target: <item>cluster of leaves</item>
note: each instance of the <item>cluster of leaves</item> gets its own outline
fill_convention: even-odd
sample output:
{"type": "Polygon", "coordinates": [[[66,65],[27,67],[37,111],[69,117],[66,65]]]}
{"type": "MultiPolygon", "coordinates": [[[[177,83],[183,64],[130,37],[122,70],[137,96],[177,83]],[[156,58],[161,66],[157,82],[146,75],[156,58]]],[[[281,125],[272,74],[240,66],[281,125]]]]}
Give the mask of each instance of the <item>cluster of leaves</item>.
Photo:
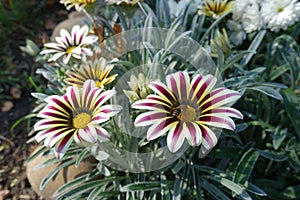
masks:
{"type": "MultiPolygon", "coordinates": [[[[236,106],[244,115],[246,119],[237,122],[237,127],[234,132],[224,131],[221,135],[217,146],[202,160],[197,157],[197,149],[187,151],[184,156],[171,165],[155,172],[133,174],[119,171],[106,167],[100,163],[90,173],[82,175],[59,188],[55,195],[60,199],[72,199],[76,198],[99,199],[103,198],[118,199],[212,199],[266,199],[296,199],[300,198],[300,190],[298,173],[300,169],[300,142],[300,48],[298,40],[300,22],[286,32],[271,33],[264,30],[249,36],[243,45],[234,49],[227,56],[217,44],[217,55],[214,60],[224,81],[225,86],[243,93],[243,97],[237,102],[236,106]]],[[[180,44],[180,39],[186,36],[191,37],[205,47],[209,45],[208,41],[214,38],[214,34],[217,29],[224,27],[223,22],[229,14],[220,17],[207,27],[205,16],[189,15],[189,7],[178,17],[172,22],[167,2],[163,0],[157,0],[153,8],[144,3],[138,5],[145,16],[145,23],[124,18],[123,11],[116,9],[119,15],[119,21],[124,29],[143,27],[169,28],[169,35],[161,41],[169,41],[175,32],[184,32],[174,41],[165,46],[165,50],[156,51],[150,47],[124,56],[133,59],[123,63],[123,67],[118,68],[118,73],[122,74],[132,66],[149,62],[165,65],[171,61],[180,61],[180,59],[169,56],[166,52],[180,44]]],[[[64,156],[62,162],[54,159],[41,163],[39,167],[60,163],[59,167],[46,176],[41,183],[41,190],[62,168],[73,164],[77,165],[85,158],[90,156],[89,150],[74,147],[64,156]]],[[[112,125],[110,130],[126,150],[133,150],[132,144],[125,143],[132,138],[124,133],[120,132],[112,125]]],[[[50,84],[60,84],[60,74],[58,69],[45,66],[46,70],[39,73],[47,73],[48,79],[54,81],[50,84]]],[[[49,152],[45,147],[29,159],[29,161],[39,154],[49,152]]],[[[175,65],[175,69],[181,69],[181,65],[175,65]]],[[[36,94],[41,100],[46,97],[36,94]]],[[[56,89],[50,86],[50,91],[56,89]]]]}

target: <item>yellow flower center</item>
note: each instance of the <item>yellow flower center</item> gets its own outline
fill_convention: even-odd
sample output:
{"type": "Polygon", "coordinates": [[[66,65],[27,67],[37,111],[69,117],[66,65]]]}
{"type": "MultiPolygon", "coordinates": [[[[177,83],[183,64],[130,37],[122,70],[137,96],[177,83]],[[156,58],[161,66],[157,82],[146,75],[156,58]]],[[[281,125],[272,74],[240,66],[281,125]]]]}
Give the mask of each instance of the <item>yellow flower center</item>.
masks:
{"type": "Polygon", "coordinates": [[[91,118],[90,114],[85,113],[81,113],[77,115],[73,118],[73,126],[78,129],[83,128],[85,128],[91,120],[91,118]]]}
{"type": "Polygon", "coordinates": [[[278,8],[277,11],[279,13],[283,11],[283,8],[278,8]]]}
{"type": "Polygon", "coordinates": [[[67,48],[66,52],[68,53],[72,53],[73,51],[76,47],[77,46],[71,46],[67,48]]]}
{"type": "Polygon", "coordinates": [[[188,105],[182,105],[172,109],[174,110],[171,111],[171,112],[173,116],[178,118],[180,121],[187,122],[192,122],[196,120],[197,114],[196,109],[188,105]]]}

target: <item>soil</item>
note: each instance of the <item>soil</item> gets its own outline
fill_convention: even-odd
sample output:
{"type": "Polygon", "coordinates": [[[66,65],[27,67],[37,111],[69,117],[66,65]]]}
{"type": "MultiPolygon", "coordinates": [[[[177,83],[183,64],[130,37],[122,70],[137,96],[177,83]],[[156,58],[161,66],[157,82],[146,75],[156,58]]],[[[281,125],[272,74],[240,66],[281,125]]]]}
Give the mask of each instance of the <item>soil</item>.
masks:
{"type": "MultiPolygon", "coordinates": [[[[0,95],[0,120],[1,124],[0,135],[0,200],[41,199],[32,189],[26,176],[26,167],[24,164],[30,154],[37,145],[35,142],[27,143],[30,138],[29,133],[35,120],[25,120],[20,123],[12,130],[10,130],[16,121],[29,114],[34,106],[34,100],[29,93],[33,91],[33,87],[29,85],[28,80],[21,80],[25,73],[30,76],[34,76],[34,71],[39,65],[32,57],[23,53],[19,50],[19,46],[25,46],[25,38],[31,39],[41,47],[43,46],[42,41],[46,39],[50,38],[53,29],[57,23],[67,18],[68,13],[62,4],[59,4],[57,0],[47,0],[37,13],[32,14],[28,14],[29,19],[26,20],[26,23],[20,26],[16,26],[14,32],[10,37],[11,42],[9,48],[12,53],[12,57],[0,57],[6,61],[7,66],[4,70],[10,69],[14,65],[14,70],[9,70],[14,77],[20,78],[17,82],[17,88],[10,82],[4,86],[4,91],[0,95]]],[[[31,4],[35,9],[41,1],[36,0],[31,4]]]]}

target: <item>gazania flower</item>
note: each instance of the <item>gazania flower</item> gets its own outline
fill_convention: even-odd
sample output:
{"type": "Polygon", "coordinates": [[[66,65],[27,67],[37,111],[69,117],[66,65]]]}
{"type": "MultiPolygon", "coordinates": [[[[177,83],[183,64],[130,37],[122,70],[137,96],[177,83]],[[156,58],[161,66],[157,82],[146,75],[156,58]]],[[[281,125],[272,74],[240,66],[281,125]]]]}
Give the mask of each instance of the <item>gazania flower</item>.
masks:
{"type": "Polygon", "coordinates": [[[206,0],[203,6],[200,6],[199,9],[198,14],[201,15],[203,14],[213,18],[215,19],[227,12],[231,10],[233,8],[234,2],[232,1],[228,2],[228,0],[206,0]]]}
{"type": "Polygon", "coordinates": [[[145,99],[151,92],[150,87],[149,89],[148,85],[150,81],[149,80],[144,74],[140,73],[139,72],[138,79],[136,76],[132,75],[130,76],[130,80],[128,83],[129,86],[131,90],[123,90],[124,94],[133,102],[141,99],[145,99]]]}
{"type": "Polygon", "coordinates": [[[71,57],[71,56],[77,59],[81,59],[82,54],[85,54],[89,56],[93,55],[93,53],[87,46],[97,41],[97,36],[93,35],[88,35],[89,28],[86,26],[80,27],[79,25],[75,25],[72,29],[71,34],[64,29],[61,29],[60,33],[60,37],[55,37],[56,43],[47,43],[43,46],[47,48],[40,53],[42,54],[53,54],[49,61],[56,61],[58,58],[63,57],[63,61],[66,65],[71,57]]]}
{"type": "Polygon", "coordinates": [[[66,82],[71,85],[75,85],[80,88],[81,88],[86,80],[93,80],[95,83],[97,87],[101,88],[115,80],[117,74],[110,76],[109,75],[114,66],[113,64],[107,64],[106,60],[103,58],[98,59],[100,60],[96,59],[94,62],[90,61],[84,64],[82,64],[80,68],[73,68],[73,71],[67,73],[68,78],[65,79],[66,82]]]}
{"type": "Polygon", "coordinates": [[[300,2],[296,0],[264,0],[261,5],[261,9],[263,20],[267,23],[267,27],[273,31],[277,32],[281,29],[285,30],[290,26],[300,19],[300,2]]]}
{"type": "Polygon", "coordinates": [[[229,56],[231,53],[231,45],[225,28],[223,28],[222,30],[222,34],[219,30],[217,30],[214,38],[210,40],[211,44],[211,55],[214,57],[218,57],[218,48],[220,48],[225,56],[229,56]]]}
{"type": "Polygon", "coordinates": [[[77,11],[81,11],[83,7],[87,6],[92,5],[97,1],[95,0],[60,0],[60,3],[65,5],[67,9],[68,10],[70,10],[74,6],[77,11]]]}
{"type": "Polygon", "coordinates": [[[118,5],[122,4],[131,6],[135,5],[139,2],[141,2],[144,0],[105,0],[108,5],[110,5],[114,4],[118,5]]]}
{"type": "Polygon", "coordinates": [[[66,94],[62,96],[53,95],[46,99],[47,104],[44,109],[39,112],[38,117],[43,118],[34,125],[34,130],[38,132],[35,138],[38,143],[44,140],[44,145],[54,149],[57,158],[61,158],[65,153],[72,142],[74,141],[80,144],[94,143],[98,140],[107,140],[109,137],[109,133],[103,128],[99,124],[107,121],[118,112],[120,111],[121,107],[116,105],[104,104],[108,100],[115,94],[115,90],[109,90],[104,92],[100,89],[96,87],[93,81],[89,80],[84,83],[82,90],[74,86],[70,86],[67,90],[66,94]]]}
{"type": "Polygon", "coordinates": [[[147,132],[147,140],[153,140],[163,135],[168,132],[167,137],[167,146],[171,152],[176,152],[182,145],[186,138],[190,146],[199,146],[201,143],[205,149],[210,149],[217,144],[217,138],[211,127],[223,128],[231,130],[235,130],[235,122],[229,117],[242,118],[242,114],[236,109],[224,106],[227,104],[236,101],[241,96],[238,92],[221,87],[213,89],[216,83],[216,78],[211,75],[202,76],[197,74],[191,81],[187,72],[177,72],[166,77],[166,85],[157,81],[149,83],[149,86],[156,94],[149,95],[146,99],[138,101],[132,104],[132,108],[150,110],[137,116],[135,120],[135,126],[146,126],[151,125],[147,132]]]}

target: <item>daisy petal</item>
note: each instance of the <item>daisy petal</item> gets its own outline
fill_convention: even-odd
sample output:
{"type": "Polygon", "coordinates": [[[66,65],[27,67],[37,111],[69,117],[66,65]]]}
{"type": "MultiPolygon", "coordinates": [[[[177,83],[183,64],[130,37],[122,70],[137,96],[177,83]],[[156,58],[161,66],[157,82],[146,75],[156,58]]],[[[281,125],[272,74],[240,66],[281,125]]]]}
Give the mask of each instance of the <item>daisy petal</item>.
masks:
{"type": "Polygon", "coordinates": [[[83,129],[80,129],[78,130],[78,134],[80,137],[81,138],[85,141],[91,143],[95,143],[97,140],[97,133],[94,126],[88,126],[83,129]]]}
{"type": "Polygon", "coordinates": [[[171,152],[175,152],[178,151],[183,144],[185,136],[184,135],[182,131],[183,131],[183,129],[182,124],[178,123],[177,122],[176,126],[172,126],[172,127],[169,132],[167,136],[167,145],[169,149],[171,152]]]}
{"type": "Polygon", "coordinates": [[[55,155],[58,159],[61,159],[64,155],[69,147],[73,141],[73,139],[72,134],[70,134],[65,137],[59,142],[55,145],[54,151],[55,155]]]}
{"type": "Polygon", "coordinates": [[[183,132],[188,142],[191,146],[197,146],[201,144],[202,139],[202,135],[201,130],[197,124],[195,123],[183,123],[183,132]]]}
{"type": "Polygon", "coordinates": [[[211,129],[204,125],[200,125],[201,130],[203,139],[202,143],[205,148],[206,149],[208,150],[214,147],[217,143],[217,138],[215,134],[211,129]]]}
{"type": "Polygon", "coordinates": [[[137,126],[147,126],[156,123],[156,121],[167,117],[167,114],[165,112],[157,111],[150,111],[140,114],[135,120],[134,125],[137,126]]]}
{"type": "Polygon", "coordinates": [[[154,124],[148,129],[147,136],[147,140],[150,141],[155,139],[161,136],[168,131],[174,126],[180,122],[174,122],[174,120],[172,118],[168,117],[165,118],[162,118],[160,121],[155,124],[154,124]]]}

